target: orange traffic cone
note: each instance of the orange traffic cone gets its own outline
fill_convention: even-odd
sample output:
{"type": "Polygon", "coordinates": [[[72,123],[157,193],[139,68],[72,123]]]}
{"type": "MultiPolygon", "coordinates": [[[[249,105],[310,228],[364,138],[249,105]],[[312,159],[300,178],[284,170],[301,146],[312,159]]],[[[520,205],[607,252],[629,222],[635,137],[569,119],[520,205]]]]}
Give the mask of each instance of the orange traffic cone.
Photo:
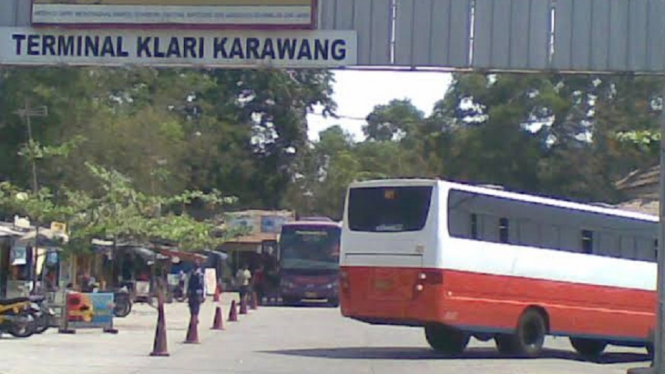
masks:
{"type": "Polygon", "coordinates": [[[186,339],[184,343],[189,344],[197,344],[199,343],[198,332],[198,320],[197,316],[192,314],[190,318],[190,320],[187,334],[186,339]]]}
{"type": "Polygon", "coordinates": [[[251,310],[255,310],[258,309],[258,298],[256,292],[252,292],[249,306],[251,310]]]}
{"type": "Polygon", "coordinates": [[[240,309],[239,314],[248,314],[247,303],[247,297],[246,295],[243,297],[241,297],[240,302],[240,309]]]}
{"type": "Polygon", "coordinates": [[[224,330],[221,306],[217,306],[216,308],[212,329],[215,330],[224,330]]]}
{"type": "Polygon", "coordinates": [[[154,342],[153,346],[153,350],[150,354],[150,356],[159,357],[165,357],[169,356],[167,349],[167,335],[165,327],[165,317],[163,296],[160,292],[158,295],[158,319],[155,334],[154,342]]]}
{"type": "Polygon", "coordinates": [[[237,307],[236,304],[235,300],[232,300],[232,301],[228,317],[228,321],[233,322],[238,321],[237,307]]]}

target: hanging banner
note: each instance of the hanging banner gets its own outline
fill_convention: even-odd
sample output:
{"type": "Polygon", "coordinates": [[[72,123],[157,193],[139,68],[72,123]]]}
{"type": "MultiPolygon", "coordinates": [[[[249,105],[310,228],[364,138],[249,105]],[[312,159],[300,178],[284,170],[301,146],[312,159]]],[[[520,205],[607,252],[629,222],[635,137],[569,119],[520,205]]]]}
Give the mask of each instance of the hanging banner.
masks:
{"type": "Polygon", "coordinates": [[[139,25],[171,25],[216,28],[221,28],[249,26],[253,28],[261,27],[282,28],[314,28],[316,1],[312,0],[32,0],[32,25],[39,25],[100,25],[120,25],[124,26],[139,25]]]}
{"type": "Polygon", "coordinates": [[[28,256],[27,253],[27,248],[23,246],[15,246],[11,248],[10,257],[10,264],[13,266],[26,265],[28,256]]]}
{"type": "Polygon", "coordinates": [[[210,31],[80,30],[13,28],[0,28],[0,65],[66,65],[89,66],[122,66],[126,65],[249,68],[260,66],[270,66],[278,68],[330,68],[355,65],[357,56],[357,41],[355,31],[289,31],[271,32],[249,31],[219,32],[210,31]]]}

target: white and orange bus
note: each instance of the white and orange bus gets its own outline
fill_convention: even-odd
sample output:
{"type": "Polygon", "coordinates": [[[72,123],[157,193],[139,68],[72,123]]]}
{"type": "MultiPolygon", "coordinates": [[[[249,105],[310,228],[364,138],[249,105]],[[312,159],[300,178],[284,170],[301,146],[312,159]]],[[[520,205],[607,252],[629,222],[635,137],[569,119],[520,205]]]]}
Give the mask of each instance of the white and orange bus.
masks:
{"type": "Polygon", "coordinates": [[[647,348],[651,354],[656,305],[656,259],[658,218],[602,206],[590,205],[503,191],[499,188],[468,185],[437,180],[399,179],[356,182],[350,185],[346,196],[340,255],[340,303],[343,316],[372,324],[386,324],[424,327],[425,337],[434,350],[450,353],[463,352],[472,336],[483,341],[494,339],[499,352],[535,356],[541,353],[546,335],[569,337],[576,351],[585,356],[599,356],[608,344],[647,348]]]}

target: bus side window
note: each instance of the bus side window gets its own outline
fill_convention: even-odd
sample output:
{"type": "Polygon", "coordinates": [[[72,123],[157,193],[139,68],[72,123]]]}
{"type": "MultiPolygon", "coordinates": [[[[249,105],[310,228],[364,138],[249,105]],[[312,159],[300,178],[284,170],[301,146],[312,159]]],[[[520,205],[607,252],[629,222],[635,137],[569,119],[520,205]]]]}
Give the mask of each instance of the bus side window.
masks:
{"type": "Polygon", "coordinates": [[[636,260],[640,257],[637,250],[636,241],[633,236],[626,234],[620,235],[620,248],[622,257],[629,259],[636,260]]]}
{"type": "Polygon", "coordinates": [[[499,242],[499,236],[495,226],[497,221],[497,217],[486,214],[479,214],[478,217],[480,225],[480,236],[484,242],[485,241],[495,243],[499,242]]]}
{"type": "Polygon", "coordinates": [[[589,230],[582,230],[581,235],[581,244],[583,253],[590,254],[592,253],[593,249],[593,232],[589,230]]]}
{"type": "Polygon", "coordinates": [[[560,228],[556,225],[544,223],[540,225],[540,230],[541,246],[544,248],[559,250],[567,250],[561,247],[561,237],[560,228]]]}
{"type": "Polygon", "coordinates": [[[639,261],[656,262],[657,258],[657,252],[653,246],[655,245],[654,241],[650,238],[642,236],[637,236],[639,237],[635,237],[635,254],[634,258],[639,261]]]}
{"type": "MultiPolygon", "coordinates": [[[[618,235],[612,232],[606,231],[597,233],[599,243],[597,247],[598,247],[598,254],[615,258],[621,258],[624,256],[621,249],[620,243],[620,239],[618,235]]],[[[629,256],[633,255],[632,251],[629,256]]]]}
{"type": "Polygon", "coordinates": [[[477,214],[473,213],[470,216],[471,236],[472,239],[479,239],[478,222],[478,218],[477,214]]]}
{"type": "Polygon", "coordinates": [[[499,223],[499,238],[501,243],[509,243],[509,223],[508,219],[504,217],[505,218],[500,218],[499,223]]]}
{"type": "Polygon", "coordinates": [[[529,220],[521,220],[517,223],[519,232],[517,236],[519,244],[528,246],[537,247],[543,247],[542,242],[540,239],[540,229],[539,224],[529,220]]]}

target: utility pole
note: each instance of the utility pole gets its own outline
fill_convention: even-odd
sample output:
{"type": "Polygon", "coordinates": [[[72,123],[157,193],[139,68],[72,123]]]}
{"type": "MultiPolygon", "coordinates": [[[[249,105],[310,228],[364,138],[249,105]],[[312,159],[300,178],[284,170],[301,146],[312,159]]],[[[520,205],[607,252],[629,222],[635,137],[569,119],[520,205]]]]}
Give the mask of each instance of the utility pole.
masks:
{"type": "MultiPolygon", "coordinates": [[[[31,119],[33,117],[44,117],[48,115],[48,111],[46,106],[42,106],[31,108],[29,103],[29,99],[24,99],[24,108],[13,112],[20,117],[26,122],[28,135],[28,149],[30,153],[31,169],[32,179],[31,183],[34,196],[37,197],[39,189],[37,177],[36,161],[33,152],[33,137],[31,119]]],[[[32,261],[33,263],[31,267],[32,277],[32,287],[33,293],[37,285],[37,263],[36,258],[38,250],[38,244],[40,221],[38,216],[35,220],[35,225],[36,229],[35,234],[35,239],[33,247],[32,261]]]]}

